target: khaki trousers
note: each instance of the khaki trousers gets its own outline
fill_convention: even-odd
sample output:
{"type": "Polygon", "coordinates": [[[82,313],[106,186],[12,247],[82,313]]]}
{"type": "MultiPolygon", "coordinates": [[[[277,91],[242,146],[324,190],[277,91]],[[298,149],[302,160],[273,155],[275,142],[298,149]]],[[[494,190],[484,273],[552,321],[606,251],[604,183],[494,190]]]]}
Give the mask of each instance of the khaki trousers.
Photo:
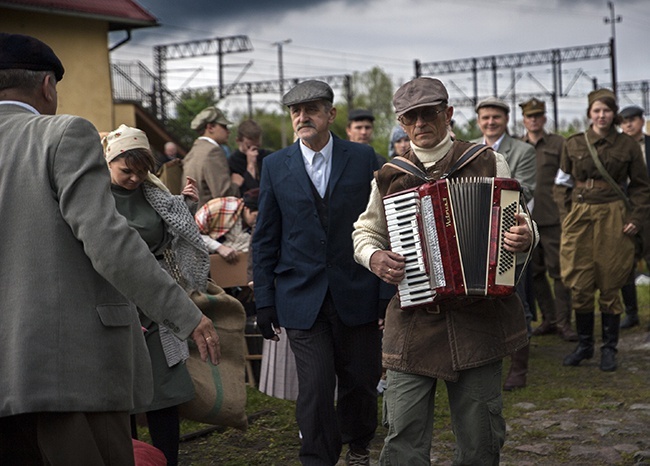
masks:
{"type": "Polygon", "coordinates": [[[588,313],[594,311],[595,290],[601,291],[598,299],[601,312],[611,314],[619,314],[624,311],[620,294],[620,289],[626,281],[634,261],[634,241],[623,233],[625,207],[622,200],[609,203],[597,204],[575,203],[563,222],[560,255],[560,263],[562,279],[567,286],[571,288],[573,307],[576,313],[588,313]]]}

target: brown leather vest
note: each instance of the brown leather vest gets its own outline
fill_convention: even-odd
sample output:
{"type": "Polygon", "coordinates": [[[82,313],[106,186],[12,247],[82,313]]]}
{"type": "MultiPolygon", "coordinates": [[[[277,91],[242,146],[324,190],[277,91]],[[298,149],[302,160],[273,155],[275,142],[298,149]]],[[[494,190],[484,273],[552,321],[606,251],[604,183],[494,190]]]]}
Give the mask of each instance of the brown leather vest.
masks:
{"type": "MultiPolygon", "coordinates": [[[[480,298],[459,298],[446,301],[442,304],[425,306],[414,309],[401,310],[397,296],[393,297],[387,310],[383,342],[383,364],[387,369],[439,378],[452,381],[457,380],[460,371],[490,363],[501,359],[527,343],[526,325],[522,305],[517,294],[500,299],[480,298]]],[[[383,196],[415,187],[424,183],[422,179],[405,173],[387,164],[376,175],[379,191],[383,196]]],[[[453,174],[453,177],[496,176],[496,159],[491,149],[481,153],[468,164],[453,174]]],[[[439,179],[461,156],[473,143],[455,141],[449,152],[427,172],[433,179],[439,179]]],[[[424,166],[410,149],[404,157],[416,164],[420,169],[425,170],[424,166]]]]}

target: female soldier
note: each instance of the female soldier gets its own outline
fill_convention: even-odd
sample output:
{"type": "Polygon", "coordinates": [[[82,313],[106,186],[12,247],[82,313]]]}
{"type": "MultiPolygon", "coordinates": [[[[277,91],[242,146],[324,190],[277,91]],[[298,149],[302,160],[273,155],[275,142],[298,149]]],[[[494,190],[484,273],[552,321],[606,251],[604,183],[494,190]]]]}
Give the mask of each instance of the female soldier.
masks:
{"type": "Polygon", "coordinates": [[[587,114],[592,123],[586,132],[574,135],[567,140],[562,156],[561,170],[573,178],[569,212],[563,222],[560,257],[562,279],[571,289],[579,341],[575,350],[564,359],[564,366],[576,366],[583,360],[594,356],[594,303],[596,289],[600,292],[598,299],[602,323],[602,340],[600,369],[604,371],[616,371],[616,357],[620,318],[623,308],[619,290],[630,274],[634,252],[633,238],[640,230],[650,214],[650,188],[647,173],[638,143],[628,136],[617,132],[614,121],[618,111],[615,95],[609,89],[600,89],[589,93],[587,114]],[[622,192],[626,184],[627,196],[622,192]]]}

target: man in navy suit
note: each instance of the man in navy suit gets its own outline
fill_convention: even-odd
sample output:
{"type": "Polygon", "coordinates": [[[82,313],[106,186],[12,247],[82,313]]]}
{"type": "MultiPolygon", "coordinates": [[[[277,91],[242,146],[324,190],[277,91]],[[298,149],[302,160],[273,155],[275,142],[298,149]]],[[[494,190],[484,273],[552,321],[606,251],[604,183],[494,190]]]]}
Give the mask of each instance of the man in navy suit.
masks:
{"type": "Polygon", "coordinates": [[[303,439],[299,459],[305,465],[333,465],[337,463],[343,444],[351,445],[346,457],[347,464],[369,464],[367,447],[374,435],[377,423],[377,384],[381,374],[381,360],[379,316],[379,279],[354,261],[352,238],[353,224],[366,207],[377,160],[371,147],[339,139],[328,130],[336,116],[332,89],[326,83],[312,80],[300,83],[283,96],[283,104],[289,108],[293,126],[298,139],[293,145],[267,156],[262,169],[257,227],[253,239],[254,277],[258,325],[265,338],[276,340],[281,327],[285,328],[296,359],[299,384],[296,416],[303,439]],[[335,404],[334,396],[337,385],[338,397],[335,404]]]}

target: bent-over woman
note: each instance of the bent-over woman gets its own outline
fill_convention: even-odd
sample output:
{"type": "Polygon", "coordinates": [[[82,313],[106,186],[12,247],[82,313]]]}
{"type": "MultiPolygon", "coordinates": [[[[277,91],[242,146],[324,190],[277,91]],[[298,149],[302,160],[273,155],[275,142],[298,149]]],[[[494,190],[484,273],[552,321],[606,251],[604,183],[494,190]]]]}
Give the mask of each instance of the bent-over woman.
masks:
{"type": "MultiPolygon", "coordinates": [[[[196,290],[205,291],[209,268],[209,261],[207,249],[201,237],[188,204],[193,204],[195,210],[198,193],[195,185],[189,179],[180,196],[173,196],[151,172],[155,166],[155,160],[151,152],[146,134],[138,129],[122,125],[103,139],[104,150],[112,181],[111,187],[117,209],[127,220],[129,225],[136,229],[164,269],[173,276],[186,291],[196,290]]],[[[152,444],[163,452],[170,466],[178,464],[179,426],[178,405],[194,398],[194,387],[184,362],[189,356],[187,343],[176,338],[164,325],[153,322],[141,313],[140,317],[150,355],[154,381],[154,397],[146,412],[152,444]]],[[[132,432],[137,439],[137,431],[132,432]]]]}

